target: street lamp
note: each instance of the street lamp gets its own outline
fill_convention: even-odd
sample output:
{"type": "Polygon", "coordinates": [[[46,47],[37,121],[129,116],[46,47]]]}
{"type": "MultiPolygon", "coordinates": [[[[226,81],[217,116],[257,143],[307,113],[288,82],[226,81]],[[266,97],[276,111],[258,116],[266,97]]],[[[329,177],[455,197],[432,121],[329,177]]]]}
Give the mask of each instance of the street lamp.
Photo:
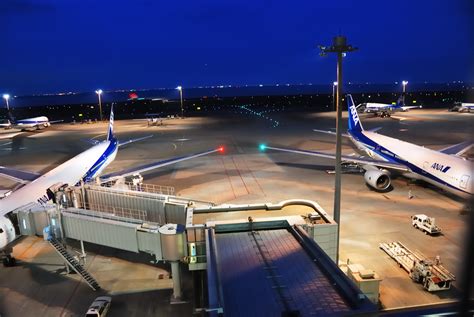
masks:
{"type": "Polygon", "coordinates": [[[408,83],[408,81],[404,81],[406,80],[402,81],[403,91],[402,97],[403,103],[404,106],[405,104],[405,100],[406,90],[406,86],[408,83]]]}
{"type": "Polygon", "coordinates": [[[102,113],[102,111],[101,96],[103,92],[103,90],[99,89],[94,92],[98,95],[99,110],[100,120],[102,123],[103,118],[102,113]]]}
{"type": "Polygon", "coordinates": [[[180,96],[181,112],[181,118],[184,118],[184,114],[183,101],[183,92],[182,94],[183,89],[182,86],[175,87],[177,88],[175,89],[179,90],[180,96]]]}
{"type": "Polygon", "coordinates": [[[408,83],[408,81],[402,81],[403,89],[403,94],[405,94],[406,90],[406,86],[408,83]]]}
{"type": "Polygon", "coordinates": [[[338,82],[336,81],[334,82],[333,83],[332,97],[333,109],[335,111],[336,111],[335,96],[335,90],[338,84],[338,82]]]}
{"type": "Polygon", "coordinates": [[[3,94],[3,98],[5,99],[7,110],[9,110],[9,103],[10,95],[8,94],[3,94]]]}
{"type": "Polygon", "coordinates": [[[325,56],[329,53],[337,53],[337,86],[336,109],[336,152],[335,175],[334,213],[333,214],[335,222],[338,224],[337,234],[336,257],[336,264],[338,264],[339,254],[340,217],[341,183],[341,146],[342,116],[342,109],[340,104],[341,100],[342,80],[342,59],[348,51],[349,53],[358,49],[347,44],[346,36],[337,36],[333,38],[333,44],[330,46],[325,46],[319,45],[320,52],[320,56],[325,56]]]}

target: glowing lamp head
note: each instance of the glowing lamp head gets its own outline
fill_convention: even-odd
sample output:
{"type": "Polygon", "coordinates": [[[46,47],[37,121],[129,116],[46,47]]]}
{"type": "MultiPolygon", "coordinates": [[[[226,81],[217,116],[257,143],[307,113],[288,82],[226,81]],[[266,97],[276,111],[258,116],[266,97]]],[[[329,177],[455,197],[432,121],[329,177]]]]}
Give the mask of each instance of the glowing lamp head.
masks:
{"type": "Polygon", "coordinates": [[[266,147],[267,148],[265,144],[260,144],[259,147],[260,152],[261,151],[265,151],[266,147]]]}
{"type": "Polygon", "coordinates": [[[224,146],[220,146],[220,148],[219,146],[217,150],[221,153],[224,153],[225,149],[224,146]]]}
{"type": "Polygon", "coordinates": [[[402,85],[405,86],[408,84],[408,81],[402,81],[402,85]]]}
{"type": "Polygon", "coordinates": [[[176,89],[180,91],[182,90],[182,86],[177,86],[176,89]]]}
{"type": "Polygon", "coordinates": [[[338,84],[337,80],[336,82],[335,80],[333,83],[333,86],[337,86],[338,84]]]}
{"type": "Polygon", "coordinates": [[[3,94],[3,98],[6,100],[10,99],[10,95],[8,94],[3,94]]]}
{"type": "Polygon", "coordinates": [[[96,94],[101,95],[103,92],[103,90],[99,89],[95,91],[96,94]]]}

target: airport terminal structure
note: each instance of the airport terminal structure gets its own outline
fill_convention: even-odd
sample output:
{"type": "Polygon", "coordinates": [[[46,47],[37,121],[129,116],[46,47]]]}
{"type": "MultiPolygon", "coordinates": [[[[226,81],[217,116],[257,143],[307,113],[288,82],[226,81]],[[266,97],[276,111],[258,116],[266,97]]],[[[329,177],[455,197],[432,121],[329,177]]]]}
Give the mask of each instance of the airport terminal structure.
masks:
{"type": "MultiPolygon", "coordinates": [[[[139,120],[115,120],[112,130],[119,141],[115,160],[101,173],[102,177],[71,184],[58,182],[48,188],[44,199],[20,206],[7,215],[19,237],[2,250],[5,267],[0,270],[0,306],[5,316],[25,316],[39,310],[44,315],[82,315],[95,297],[105,295],[112,296],[111,315],[148,315],[257,316],[396,315],[418,311],[428,312],[453,311],[459,298],[465,258],[464,239],[469,233],[469,206],[466,200],[420,179],[414,180],[400,173],[390,173],[390,190],[376,191],[361,175],[373,169],[348,159],[343,166],[341,224],[332,219],[334,166],[329,157],[299,155],[278,149],[331,153],[334,145],[333,136],[313,130],[331,130],[335,112],[279,112],[271,115],[283,127],[275,129],[273,122],[245,110],[239,114],[203,117],[173,118],[155,126],[139,120]]],[[[30,175],[17,173],[22,169],[41,174],[53,168],[52,162],[65,161],[90,146],[84,139],[111,139],[110,124],[100,123],[86,125],[61,123],[35,133],[11,129],[1,131],[2,164],[16,169],[1,171],[11,179],[0,182],[6,202],[19,178],[30,175]],[[109,136],[97,136],[108,130],[109,136]]],[[[393,115],[391,119],[359,113],[364,129],[437,150],[450,148],[467,162],[472,154],[469,146],[471,114],[435,109],[422,109],[393,115]],[[447,129],[452,132],[448,135],[440,132],[447,129]]],[[[353,148],[345,142],[342,157],[354,157],[353,148]]],[[[34,183],[25,180],[18,190],[34,183]]]]}
{"type": "Polygon", "coordinates": [[[164,317],[293,317],[334,316],[374,317],[451,316],[474,317],[474,82],[473,1],[332,1],[102,1],[12,0],[0,2],[0,26],[3,46],[0,52],[0,317],[164,317]]]}

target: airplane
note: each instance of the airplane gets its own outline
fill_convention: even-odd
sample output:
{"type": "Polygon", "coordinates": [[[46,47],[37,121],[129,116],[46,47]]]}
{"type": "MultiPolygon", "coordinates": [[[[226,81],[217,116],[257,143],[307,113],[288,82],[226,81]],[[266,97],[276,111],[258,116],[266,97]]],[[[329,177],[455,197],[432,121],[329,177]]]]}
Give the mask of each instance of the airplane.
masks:
{"type": "Polygon", "coordinates": [[[356,109],[362,112],[367,113],[371,113],[375,114],[375,116],[379,115],[382,117],[390,117],[391,113],[398,112],[405,112],[411,109],[422,108],[422,106],[404,106],[404,97],[405,96],[401,95],[395,104],[369,103],[362,103],[357,106],[356,109]]]}
{"type": "MultiPolygon", "coordinates": [[[[472,198],[473,191],[472,180],[473,162],[462,157],[474,144],[471,140],[447,147],[438,151],[382,135],[374,131],[364,130],[359,117],[351,95],[347,95],[349,113],[347,134],[342,135],[348,137],[360,151],[366,153],[369,157],[357,157],[342,155],[342,161],[346,164],[357,164],[364,172],[364,178],[367,185],[376,191],[385,192],[391,189],[391,171],[397,172],[408,178],[422,180],[463,198],[472,198]]],[[[268,149],[333,159],[335,159],[335,154],[313,151],[272,147],[260,144],[260,150],[268,149]]],[[[316,131],[334,135],[334,131],[314,130],[316,131]]]]}
{"type": "Polygon", "coordinates": [[[474,103],[461,103],[457,102],[459,103],[455,103],[453,107],[449,109],[449,111],[458,112],[471,112],[471,110],[474,111],[474,103]]]}
{"type": "Polygon", "coordinates": [[[95,145],[42,175],[35,173],[8,168],[0,165],[0,175],[24,184],[0,200],[0,251],[7,254],[4,258],[4,265],[11,265],[14,260],[10,255],[7,246],[17,238],[13,223],[10,217],[13,210],[32,202],[43,204],[49,201],[51,197],[47,193],[48,189],[58,184],[64,184],[75,185],[82,180],[87,182],[95,179],[98,183],[107,183],[128,176],[158,168],[190,159],[195,158],[216,152],[223,152],[224,148],[222,147],[186,156],[178,157],[139,166],[101,176],[102,171],[114,160],[119,147],[145,138],[143,137],[138,139],[119,142],[113,134],[114,113],[112,107],[111,111],[107,137],[105,141],[94,141],[95,145]]]}
{"type": "Polygon", "coordinates": [[[10,114],[10,119],[3,123],[0,123],[0,127],[2,127],[5,129],[9,129],[13,128],[15,129],[19,129],[23,131],[27,131],[40,130],[49,127],[53,123],[63,122],[63,120],[50,121],[47,116],[42,116],[30,118],[27,118],[19,120],[14,120],[10,114]]]}

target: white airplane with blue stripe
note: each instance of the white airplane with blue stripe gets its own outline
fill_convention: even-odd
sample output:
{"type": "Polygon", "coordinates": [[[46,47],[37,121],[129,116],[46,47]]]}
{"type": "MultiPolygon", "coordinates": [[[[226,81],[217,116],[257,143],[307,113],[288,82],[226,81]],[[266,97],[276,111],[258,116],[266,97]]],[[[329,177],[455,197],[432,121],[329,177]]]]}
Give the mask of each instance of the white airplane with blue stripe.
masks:
{"type": "Polygon", "coordinates": [[[10,179],[25,184],[7,196],[0,200],[0,250],[17,238],[13,224],[9,217],[12,212],[18,208],[33,202],[45,203],[51,199],[47,194],[47,190],[51,187],[58,184],[65,184],[74,185],[78,183],[82,180],[86,182],[97,178],[98,182],[103,183],[113,181],[119,178],[132,175],[190,159],[195,158],[216,152],[223,152],[223,147],[185,156],[174,158],[126,169],[122,171],[106,175],[100,176],[102,172],[114,159],[120,146],[141,140],[148,137],[131,140],[124,142],[119,142],[115,137],[113,131],[114,114],[112,109],[111,111],[107,139],[94,145],[94,146],[72,158],[43,175],[4,167],[0,165],[0,175],[10,179]]]}
{"type": "MultiPolygon", "coordinates": [[[[396,171],[409,178],[422,180],[454,194],[466,198],[471,198],[473,193],[472,178],[472,173],[474,166],[473,162],[461,156],[469,150],[473,145],[472,141],[463,142],[438,151],[379,134],[373,131],[364,130],[359,117],[351,95],[347,95],[347,99],[349,111],[348,117],[348,132],[342,135],[350,138],[357,148],[369,157],[362,157],[342,156],[342,161],[359,165],[365,171],[364,176],[367,185],[378,191],[384,192],[391,188],[390,171],[396,171]]],[[[261,146],[262,149],[266,148],[275,150],[335,159],[335,154],[312,151],[261,146]]],[[[331,134],[336,134],[332,131],[314,130],[316,131],[331,134]]]]}
{"type": "Polygon", "coordinates": [[[400,96],[395,104],[371,103],[364,103],[360,104],[355,108],[358,110],[363,109],[363,113],[372,113],[376,115],[383,115],[390,116],[391,113],[398,112],[405,112],[411,109],[422,108],[422,106],[405,106],[404,100],[404,96],[400,96]]]}
{"type": "Polygon", "coordinates": [[[15,120],[12,118],[5,123],[1,123],[0,126],[6,129],[12,129],[10,128],[19,129],[23,131],[27,131],[40,130],[49,127],[53,123],[62,122],[64,120],[59,120],[51,121],[45,116],[40,116],[38,117],[28,118],[17,120],[15,120]]]}
{"type": "Polygon", "coordinates": [[[469,112],[474,111],[474,103],[461,103],[459,108],[458,111],[459,112],[469,112]]]}

